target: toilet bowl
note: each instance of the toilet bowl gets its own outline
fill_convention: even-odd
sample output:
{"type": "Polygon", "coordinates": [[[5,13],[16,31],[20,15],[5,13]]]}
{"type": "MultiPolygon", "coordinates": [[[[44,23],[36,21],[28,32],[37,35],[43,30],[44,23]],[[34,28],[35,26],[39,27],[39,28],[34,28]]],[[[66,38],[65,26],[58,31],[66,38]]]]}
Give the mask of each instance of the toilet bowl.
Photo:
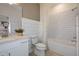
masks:
{"type": "Polygon", "coordinates": [[[38,43],[36,44],[35,45],[35,54],[38,56],[45,56],[46,45],[42,43],[38,43]]]}
{"type": "Polygon", "coordinates": [[[35,55],[40,56],[44,56],[45,55],[46,45],[43,43],[39,43],[38,37],[37,36],[33,36],[32,39],[32,45],[35,47],[34,50],[35,55]]]}
{"type": "Polygon", "coordinates": [[[35,43],[36,49],[41,50],[46,50],[46,45],[42,43],[37,43],[36,45],[35,43]]]}

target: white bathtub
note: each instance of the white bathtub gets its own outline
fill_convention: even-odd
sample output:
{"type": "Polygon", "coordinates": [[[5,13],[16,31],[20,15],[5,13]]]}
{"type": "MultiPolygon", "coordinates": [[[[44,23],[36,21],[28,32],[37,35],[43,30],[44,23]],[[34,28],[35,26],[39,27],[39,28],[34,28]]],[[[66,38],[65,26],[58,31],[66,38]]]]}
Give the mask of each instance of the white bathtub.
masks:
{"type": "Polygon", "coordinates": [[[49,50],[54,51],[62,55],[67,56],[77,56],[77,51],[78,53],[76,46],[76,45],[70,43],[72,42],[65,40],[61,39],[63,40],[55,39],[48,39],[48,46],[49,50]]]}

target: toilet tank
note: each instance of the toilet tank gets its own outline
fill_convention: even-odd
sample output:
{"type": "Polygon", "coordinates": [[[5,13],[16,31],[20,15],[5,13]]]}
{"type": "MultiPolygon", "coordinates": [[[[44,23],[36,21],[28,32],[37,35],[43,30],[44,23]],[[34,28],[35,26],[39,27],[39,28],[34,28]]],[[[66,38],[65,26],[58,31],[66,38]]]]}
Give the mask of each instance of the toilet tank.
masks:
{"type": "Polygon", "coordinates": [[[32,42],[32,44],[34,44],[38,43],[38,36],[34,35],[36,36],[32,36],[31,38],[32,42]]]}

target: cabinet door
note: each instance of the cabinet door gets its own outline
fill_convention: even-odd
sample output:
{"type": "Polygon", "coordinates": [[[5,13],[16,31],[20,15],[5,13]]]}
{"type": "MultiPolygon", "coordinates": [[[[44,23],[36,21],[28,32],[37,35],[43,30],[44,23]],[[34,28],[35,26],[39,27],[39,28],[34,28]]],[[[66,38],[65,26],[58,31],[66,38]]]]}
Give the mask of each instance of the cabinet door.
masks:
{"type": "Polygon", "coordinates": [[[0,44],[0,56],[9,56],[9,50],[10,46],[9,45],[11,44],[6,43],[4,44],[0,44]]]}
{"type": "Polygon", "coordinates": [[[8,50],[3,50],[0,52],[0,56],[9,56],[8,50]]]}
{"type": "Polygon", "coordinates": [[[20,42],[20,44],[19,45],[15,47],[10,50],[10,55],[13,56],[27,56],[28,54],[28,49],[27,42],[20,42]]]}

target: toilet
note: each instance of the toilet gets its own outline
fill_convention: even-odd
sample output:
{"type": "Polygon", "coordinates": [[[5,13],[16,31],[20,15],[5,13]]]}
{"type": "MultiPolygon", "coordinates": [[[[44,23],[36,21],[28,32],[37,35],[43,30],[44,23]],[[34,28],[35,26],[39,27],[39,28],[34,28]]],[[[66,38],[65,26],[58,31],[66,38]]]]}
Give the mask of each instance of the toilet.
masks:
{"type": "Polygon", "coordinates": [[[43,43],[39,43],[38,37],[37,36],[33,36],[32,39],[32,44],[34,47],[34,54],[38,56],[45,56],[46,45],[43,43]]]}

